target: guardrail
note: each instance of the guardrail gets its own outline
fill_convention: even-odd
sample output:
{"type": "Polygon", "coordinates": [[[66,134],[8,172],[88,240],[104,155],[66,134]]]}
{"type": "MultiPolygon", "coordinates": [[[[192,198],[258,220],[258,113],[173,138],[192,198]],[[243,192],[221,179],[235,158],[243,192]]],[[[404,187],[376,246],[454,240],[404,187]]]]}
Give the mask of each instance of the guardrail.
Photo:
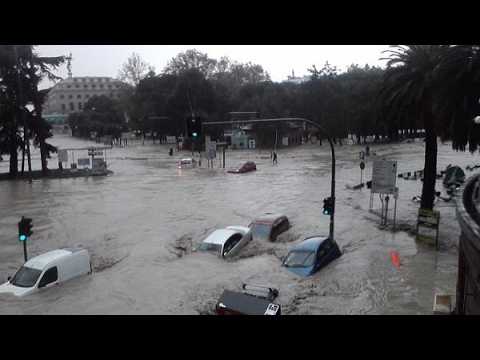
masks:
{"type": "Polygon", "coordinates": [[[462,189],[462,196],[457,199],[457,218],[461,228],[461,232],[459,244],[459,252],[458,269],[455,313],[465,315],[476,315],[480,314],[480,174],[470,177],[462,189]]]}

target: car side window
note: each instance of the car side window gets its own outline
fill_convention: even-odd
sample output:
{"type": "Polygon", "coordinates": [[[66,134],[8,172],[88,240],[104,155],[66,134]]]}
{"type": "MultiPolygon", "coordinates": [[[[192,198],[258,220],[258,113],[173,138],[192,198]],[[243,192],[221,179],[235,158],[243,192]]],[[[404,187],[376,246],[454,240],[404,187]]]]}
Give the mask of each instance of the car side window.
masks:
{"type": "Polygon", "coordinates": [[[228,253],[242,238],[243,236],[240,234],[235,234],[229,238],[225,244],[224,249],[224,255],[228,253]]]}
{"type": "Polygon", "coordinates": [[[57,267],[52,267],[45,272],[40,282],[38,287],[40,288],[45,286],[58,280],[58,272],[57,267]]]}
{"type": "Polygon", "coordinates": [[[281,222],[279,228],[280,226],[280,232],[283,232],[288,230],[289,229],[289,225],[288,220],[284,219],[281,222]]]}

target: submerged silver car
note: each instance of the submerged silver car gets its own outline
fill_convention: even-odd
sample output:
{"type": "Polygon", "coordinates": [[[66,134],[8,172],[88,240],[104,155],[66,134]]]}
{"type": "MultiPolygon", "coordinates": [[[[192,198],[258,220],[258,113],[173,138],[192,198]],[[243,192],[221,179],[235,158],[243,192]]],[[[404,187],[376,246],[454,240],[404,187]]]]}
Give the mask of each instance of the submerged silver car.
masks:
{"type": "Polygon", "coordinates": [[[206,251],[215,253],[223,258],[228,258],[238,254],[238,252],[252,240],[250,228],[242,226],[230,226],[224,229],[218,229],[211,233],[202,243],[199,248],[200,251],[206,251]]]}

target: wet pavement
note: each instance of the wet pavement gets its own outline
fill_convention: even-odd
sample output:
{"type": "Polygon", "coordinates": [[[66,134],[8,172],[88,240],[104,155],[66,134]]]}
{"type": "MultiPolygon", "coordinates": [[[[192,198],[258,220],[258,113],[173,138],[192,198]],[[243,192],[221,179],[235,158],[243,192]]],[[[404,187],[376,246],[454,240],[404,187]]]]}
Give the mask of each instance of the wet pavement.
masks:
{"type": "MultiPolygon", "coordinates": [[[[23,214],[34,219],[34,233],[28,245],[30,257],[60,247],[84,246],[92,253],[94,274],[21,299],[0,293],[0,314],[209,314],[224,288],[235,290],[244,282],[274,286],[280,290],[279,302],[284,314],[431,314],[435,292],[455,294],[459,226],[456,221],[454,203],[438,202],[437,207],[441,212],[440,251],[419,243],[406,231],[393,232],[380,229],[378,216],[369,212],[370,190],[350,190],[346,187],[360,182],[358,152],[364,148],[357,146],[337,146],[337,166],[335,236],[344,255],[310,278],[302,279],[281,267],[279,258],[285,255],[289,247],[308,236],[328,233],[329,217],[322,214],[323,200],[330,192],[330,155],[328,146],[308,145],[278,151],[278,165],[272,166],[269,151],[227,151],[227,168],[251,160],[257,163],[257,171],[241,175],[229,174],[216,163],[215,168],[177,169],[176,162],[189,152],[168,154],[169,146],[148,144],[124,148],[115,148],[108,152],[109,169],[115,172],[109,177],[35,180],[31,183],[21,181],[0,181],[0,281],[6,280],[23,262],[22,246],[17,239],[17,223],[23,214]],[[274,243],[251,242],[235,260],[227,261],[195,250],[206,235],[216,228],[231,225],[248,225],[252,218],[266,212],[281,212],[288,216],[293,226],[274,243]],[[399,268],[392,265],[390,251],[399,252],[401,264],[399,268]]],[[[424,143],[417,142],[413,144],[379,145],[370,148],[376,155],[398,160],[398,173],[423,169],[424,143]]],[[[397,179],[400,193],[396,222],[414,226],[418,205],[410,200],[421,192],[421,182],[397,179]]],[[[454,152],[448,144],[439,144],[439,170],[452,162],[463,166],[475,163],[475,155],[454,152]]],[[[93,143],[57,135],[51,142],[62,147],[78,147],[93,143]]],[[[371,179],[371,158],[367,161],[364,179],[371,179]]],[[[0,171],[8,171],[8,162],[0,162],[0,171]]],[[[38,153],[34,151],[34,168],[39,168],[38,153]]],[[[377,209],[381,206],[377,195],[373,207],[377,209]]],[[[54,154],[50,167],[57,163],[54,154]]]]}

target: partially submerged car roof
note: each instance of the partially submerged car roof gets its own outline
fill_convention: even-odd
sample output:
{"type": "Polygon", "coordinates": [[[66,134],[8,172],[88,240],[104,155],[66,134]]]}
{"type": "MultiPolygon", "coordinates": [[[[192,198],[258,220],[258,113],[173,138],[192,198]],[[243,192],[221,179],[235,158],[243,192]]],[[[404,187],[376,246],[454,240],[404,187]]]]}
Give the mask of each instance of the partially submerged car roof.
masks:
{"type": "Polygon", "coordinates": [[[24,266],[35,269],[42,270],[49,264],[54,261],[72,254],[72,250],[71,252],[70,249],[57,249],[59,250],[54,250],[40,255],[32,258],[25,263],[24,266]]]}
{"type": "Polygon", "coordinates": [[[281,217],[286,217],[285,215],[278,213],[266,213],[263,215],[259,216],[255,218],[253,222],[259,222],[272,223],[276,220],[281,217]]]}
{"type": "Polygon", "coordinates": [[[231,229],[218,229],[211,233],[203,242],[205,243],[216,244],[220,244],[220,245],[224,244],[227,239],[233,235],[238,232],[238,231],[231,229]]]}
{"type": "Polygon", "coordinates": [[[265,315],[271,303],[268,299],[264,299],[255,296],[237,292],[226,290],[225,289],[219,300],[217,306],[220,308],[233,310],[237,313],[247,315],[265,315]]]}
{"type": "Polygon", "coordinates": [[[291,250],[304,251],[316,251],[318,247],[319,247],[321,243],[328,239],[328,236],[313,236],[306,239],[292,248],[291,250]]]}

